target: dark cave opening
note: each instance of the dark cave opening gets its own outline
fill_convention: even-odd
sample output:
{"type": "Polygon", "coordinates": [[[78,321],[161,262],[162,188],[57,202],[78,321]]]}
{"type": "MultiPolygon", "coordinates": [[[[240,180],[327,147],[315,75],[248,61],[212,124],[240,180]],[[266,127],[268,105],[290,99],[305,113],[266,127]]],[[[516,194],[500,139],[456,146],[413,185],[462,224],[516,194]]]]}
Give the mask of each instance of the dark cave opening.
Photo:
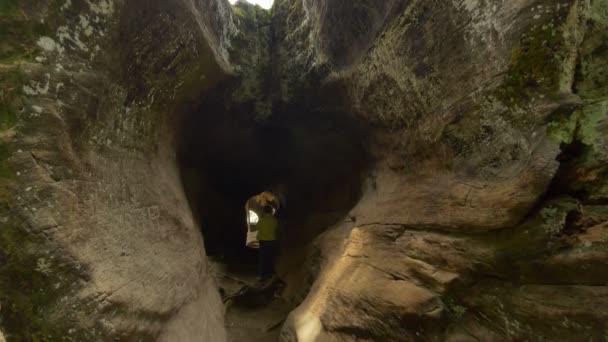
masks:
{"type": "Polygon", "coordinates": [[[226,100],[225,91],[221,88],[205,98],[199,106],[185,116],[179,130],[178,159],[183,185],[195,217],[201,228],[207,254],[211,256],[220,256],[237,261],[256,260],[254,251],[245,247],[246,231],[245,203],[250,197],[263,191],[280,187],[284,189],[285,207],[280,210],[280,249],[309,242],[325,229],[343,217],[360,197],[362,179],[368,160],[365,148],[365,134],[351,114],[345,111],[324,109],[309,110],[310,106],[294,105],[276,105],[271,117],[262,121],[255,120],[253,104],[233,104],[226,100]]]}

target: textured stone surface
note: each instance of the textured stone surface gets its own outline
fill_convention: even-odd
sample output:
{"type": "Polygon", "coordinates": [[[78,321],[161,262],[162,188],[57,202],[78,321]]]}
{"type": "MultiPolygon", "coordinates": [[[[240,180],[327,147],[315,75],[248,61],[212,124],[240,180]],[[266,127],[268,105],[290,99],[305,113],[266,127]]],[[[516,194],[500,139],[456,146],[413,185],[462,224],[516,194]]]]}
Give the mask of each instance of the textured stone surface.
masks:
{"type": "Polygon", "coordinates": [[[606,71],[605,40],[606,6],[604,1],[569,1],[559,2],[527,0],[514,2],[490,1],[399,2],[344,4],[339,2],[279,1],[274,9],[281,74],[281,100],[299,102],[302,89],[321,89],[319,97],[344,96],[337,104],[348,107],[371,131],[368,148],[374,162],[365,181],[362,199],[343,220],[305,249],[307,270],[284,271],[293,300],[305,298],[283,327],[283,340],[315,341],[348,340],[567,340],[582,336],[605,337],[606,325],[602,310],[592,313],[576,305],[593,296],[602,302],[606,284],[605,175],[606,95],[604,75],[606,71]]]}
{"type": "MultiPolygon", "coordinates": [[[[281,165],[269,173],[287,183],[290,220],[287,243],[279,263],[279,273],[287,283],[286,296],[300,306],[289,315],[281,334],[285,341],[412,340],[448,341],[577,340],[582,336],[605,341],[607,331],[608,113],[608,6],[605,0],[536,0],[362,1],[277,0],[271,14],[241,2],[231,8],[225,0],[80,0],[26,1],[7,0],[0,4],[0,327],[8,338],[99,340],[224,341],[222,305],[209,272],[202,240],[183,192],[175,154],[183,114],[202,104],[210,104],[205,137],[191,146],[212,145],[233,170],[220,176],[235,177],[258,146],[253,143],[258,123],[274,134],[294,140],[272,142],[281,165]],[[361,198],[352,210],[346,209],[359,194],[361,198]],[[344,219],[318,235],[340,216],[344,219]],[[361,169],[366,171],[359,189],[361,169]]],[[[221,211],[221,200],[206,210],[221,211]]]]}
{"type": "MultiPolygon", "coordinates": [[[[322,75],[330,75],[328,82],[343,82],[349,93],[349,102],[362,120],[376,127],[376,157],[384,160],[376,169],[374,194],[365,199],[379,204],[371,213],[356,213],[368,222],[378,221],[434,225],[455,229],[484,229],[505,227],[518,222],[547,188],[558,167],[555,157],[560,153],[559,144],[546,135],[545,128],[553,113],[572,114],[580,100],[572,93],[577,46],[583,34],[581,19],[577,12],[585,10],[583,4],[565,3],[555,6],[533,1],[502,4],[491,2],[448,2],[432,4],[412,1],[398,15],[381,16],[383,29],[360,63],[348,66],[348,72],[342,72],[324,59],[324,51],[314,54],[321,48],[315,45],[304,50],[313,54],[306,66],[326,71],[322,75]],[[389,203],[407,202],[410,210],[395,212],[389,203]]],[[[303,78],[301,69],[289,70],[301,60],[291,57],[289,47],[300,49],[287,33],[284,54],[287,78],[293,73],[303,78]]],[[[334,24],[329,21],[319,23],[319,31],[334,24]]],[[[310,12],[331,10],[312,5],[310,12]]],[[[305,18],[301,26],[312,25],[313,19],[305,18]]],[[[344,36],[335,32],[333,39],[340,40],[344,36]]],[[[299,43],[303,37],[294,37],[299,43]]]]}
{"type": "Polygon", "coordinates": [[[8,338],[46,340],[69,338],[76,340],[152,340],[220,340],[224,338],[221,303],[213,280],[208,273],[200,232],[194,223],[181,186],[174,155],[175,127],[181,109],[229,72],[227,42],[233,28],[229,5],[223,1],[64,1],[3,1],[2,32],[10,39],[2,41],[3,58],[0,63],[2,124],[2,185],[1,278],[2,325],[8,338]],[[12,32],[21,26],[25,32],[12,32]]]}
{"type": "Polygon", "coordinates": [[[265,10],[258,6],[242,1],[238,1],[233,8],[236,28],[238,33],[231,39],[230,60],[235,67],[236,79],[233,86],[235,88],[231,93],[231,102],[226,104],[227,108],[246,105],[250,103],[257,121],[267,119],[272,113],[272,98],[270,86],[270,80],[273,76],[270,65],[272,61],[270,55],[271,51],[270,47],[272,38],[271,31],[271,19],[269,11],[265,10]]]}

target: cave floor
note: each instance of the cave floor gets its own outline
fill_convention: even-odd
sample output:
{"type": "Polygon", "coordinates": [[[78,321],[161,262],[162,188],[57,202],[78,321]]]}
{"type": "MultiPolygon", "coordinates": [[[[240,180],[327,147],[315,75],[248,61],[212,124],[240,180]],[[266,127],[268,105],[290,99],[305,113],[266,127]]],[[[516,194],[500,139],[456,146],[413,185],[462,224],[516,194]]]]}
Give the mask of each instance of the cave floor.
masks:
{"type": "MultiPolygon", "coordinates": [[[[279,292],[272,288],[267,291],[244,295],[230,300],[225,303],[225,320],[228,342],[270,342],[278,341],[281,327],[288,313],[292,310],[292,306],[285,300],[279,296],[279,292]]],[[[256,281],[256,265],[232,264],[227,264],[218,259],[210,258],[210,265],[219,287],[224,296],[237,293],[245,286],[253,287],[256,281]]]]}

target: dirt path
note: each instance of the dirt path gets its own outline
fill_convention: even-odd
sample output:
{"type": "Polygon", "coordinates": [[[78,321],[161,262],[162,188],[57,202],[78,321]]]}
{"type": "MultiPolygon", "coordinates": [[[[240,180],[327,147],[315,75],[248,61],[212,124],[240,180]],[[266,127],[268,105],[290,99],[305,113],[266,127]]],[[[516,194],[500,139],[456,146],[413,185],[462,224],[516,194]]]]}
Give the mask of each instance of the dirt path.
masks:
{"type": "MultiPolygon", "coordinates": [[[[228,342],[274,342],[279,340],[280,329],[285,318],[291,309],[290,304],[279,296],[280,290],[276,290],[276,286],[263,290],[253,290],[241,296],[228,300],[225,305],[225,322],[228,335],[228,342]]],[[[239,292],[245,285],[254,288],[255,282],[255,265],[227,265],[211,258],[210,263],[224,297],[239,292]]]]}

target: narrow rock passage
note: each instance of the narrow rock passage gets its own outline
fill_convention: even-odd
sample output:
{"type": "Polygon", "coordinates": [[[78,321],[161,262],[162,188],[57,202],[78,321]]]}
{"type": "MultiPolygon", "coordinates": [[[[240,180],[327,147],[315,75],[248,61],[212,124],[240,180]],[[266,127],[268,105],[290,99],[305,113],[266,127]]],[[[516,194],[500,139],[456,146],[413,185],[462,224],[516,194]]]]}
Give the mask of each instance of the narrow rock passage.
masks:
{"type": "Polygon", "coordinates": [[[252,118],[246,106],[227,108],[223,98],[225,90],[220,88],[215,95],[207,97],[197,109],[186,115],[179,136],[181,140],[178,149],[178,155],[184,188],[195,216],[201,224],[207,254],[212,255],[225,253],[240,254],[244,248],[245,230],[244,204],[251,196],[278,186],[284,189],[287,205],[281,212],[287,223],[282,228],[282,239],[285,244],[301,245],[317,236],[326,226],[341,218],[354,204],[360,194],[361,179],[367,160],[363,144],[363,137],[353,118],[344,113],[334,112],[311,113],[305,108],[281,108],[265,122],[259,123],[252,118]]]}
{"type": "MultiPolygon", "coordinates": [[[[328,226],[340,220],[356,202],[360,193],[361,179],[368,161],[363,145],[364,135],[350,114],[339,111],[328,110],[312,113],[304,106],[278,107],[275,113],[262,122],[256,121],[247,105],[226,103],[225,98],[230,89],[220,86],[203,99],[197,108],[185,114],[178,136],[179,140],[177,153],[183,187],[194,215],[200,227],[213,275],[224,298],[238,292],[244,287],[255,288],[258,251],[246,247],[246,230],[245,203],[251,197],[263,191],[280,188],[286,205],[279,210],[279,250],[275,269],[280,285],[294,268],[299,269],[306,256],[293,251],[301,251],[328,226]]],[[[261,291],[256,289],[242,296],[238,296],[225,303],[226,327],[229,341],[277,341],[280,329],[289,312],[298,305],[302,298],[283,298],[281,288],[271,287],[261,291]]]]}

